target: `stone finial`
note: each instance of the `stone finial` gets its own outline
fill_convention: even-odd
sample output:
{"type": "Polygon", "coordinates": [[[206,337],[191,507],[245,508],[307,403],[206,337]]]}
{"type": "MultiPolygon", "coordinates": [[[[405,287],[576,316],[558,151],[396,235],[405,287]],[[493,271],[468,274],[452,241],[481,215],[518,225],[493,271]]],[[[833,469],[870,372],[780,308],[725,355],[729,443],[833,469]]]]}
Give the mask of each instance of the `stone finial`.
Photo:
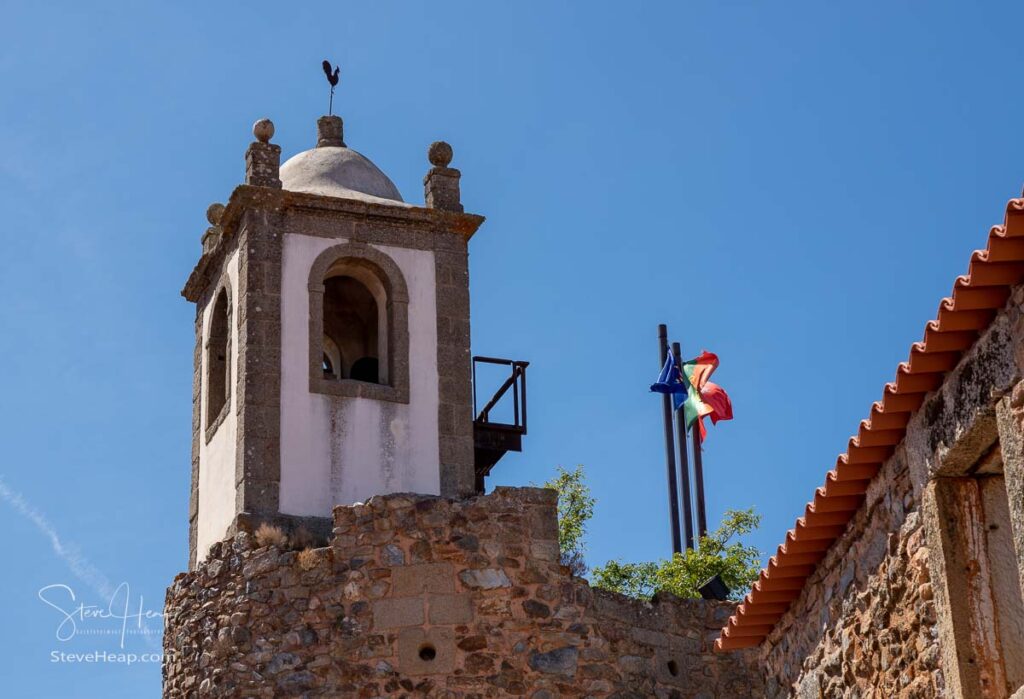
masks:
{"type": "Polygon", "coordinates": [[[317,124],[318,137],[316,147],[345,147],[343,128],[343,121],[341,116],[323,116],[318,119],[317,124]]]}
{"type": "Polygon", "coordinates": [[[253,128],[253,135],[260,143],[268,143],[275,133],[275,128],[273,122],[266,117],[255,122],[253,128]]]}
{"type": "Polygon", "coordinates": [[[431,164],[438,167],[446,167],[450,164],[453,157],[453,151],[451,146],[447,142],[441,141],[435,141],[430,146],[428,150],[428,158],[431,164]]]}
{"type": "Polygon", "coordinates": [[[220,242],[222,235],[222,229],[220,225],[225,209],[223,204],[215,202],[208,207],[206,214],[208,222],[211,224],[202,237],[202,246],[204,255],[210,253],[220,242]]]}
{"type": "Polygon", "coordinates": [[[453,157],[452,147],[444,141],[438,141],[431,144],[428,150],[428,159],[433,166],[424,178],[425,196],[426,207],[462,213],[464,210],[460,198],[460,182],[461,172],[457,169],[448,167],[453,157]]]}
{"type": "Polygon", "coordinates": [[[268,119],[264,118],[256,122],[253,127],[253,135],[257,140],[251,143],[246,152],[246,172],[245,183],[249,185],[281,189],[282,185],[279,176],[281,147],[277,145],[269,143],[275,131],[273,123],[268,119]]]}
{"type": "Polygon", "coordinates": [[[207,219],[210,224],[214,226],[218,226],[223,215],[226,207],[222,204],[218,202],[213,202],[208,208],[206,212],[207,219]]]}

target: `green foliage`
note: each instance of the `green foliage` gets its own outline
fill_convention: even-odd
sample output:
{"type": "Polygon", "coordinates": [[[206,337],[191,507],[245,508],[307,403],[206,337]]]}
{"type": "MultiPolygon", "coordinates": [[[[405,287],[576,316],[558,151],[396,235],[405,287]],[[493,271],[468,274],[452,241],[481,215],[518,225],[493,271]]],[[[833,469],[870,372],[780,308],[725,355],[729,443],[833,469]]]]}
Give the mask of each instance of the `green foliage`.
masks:
{"type": "Polygon", "coordinates": [[[742,597],[757,577],[760,566],[760,555],[757,549],[732,539],[751,533],[760,525],[761,517],[752,509],[737,511],[727,510],[719,528],[700,538],[697,550],[689,550],[657,563],[620,563],[613,560],[593,571],[593,585],[634,597],[649,598],[657,591],[663,590],[684,598],[698,598],[700,585],[717,574],[731,591],[734,599],[742,597]]]}
{"type": "MultiPolygon", "coordinates": [[[[593,570],[592,585],[638,598],[650,598],[656,591],[663,590],[684,598],[698,598],[698,586],[718,574],[737,600],[745,593],[756,578],[760,568],[760,555],[756,548],[744,544],[739,538],[756,530],[762,518],[752,509],[726,511],[720,526],[699,540],[697,550],[688,550],[669,559],[656,562],[623,563],[613,560],[593,570]]],[[[588,571],[584,560],[586,525],[593,515],[596,501],[586,483],[583,465],[578,465],[573,471],[558,466],[556,476],[542,485],[558,491],[558,530],[562,561],[575,575],[582,576],[588,571]]]]}
{"type": "Polygon", "coordinates": [[[632,597],[649,599],[658,588],[658,582],[659,564],[654,562],[630,563],[620,563],[614,560],[610,560],[602,567],[593,569],[592,586],[617,592],[632,597]]]}
{"type": "Polygon", "coordinates": [[[558,523],[559,543],[562,554],[563,563],[571,568],[574,574],[583,575],[586,571],[586,566],[584,561],[586,524],[593,515],[596,500],[592,497],[590,487],[586,484],[583,466],[579,464],[574,470],[569,471],[559,465],[556,477],[544,483],[543,487],[558,491],[558,523]]]}

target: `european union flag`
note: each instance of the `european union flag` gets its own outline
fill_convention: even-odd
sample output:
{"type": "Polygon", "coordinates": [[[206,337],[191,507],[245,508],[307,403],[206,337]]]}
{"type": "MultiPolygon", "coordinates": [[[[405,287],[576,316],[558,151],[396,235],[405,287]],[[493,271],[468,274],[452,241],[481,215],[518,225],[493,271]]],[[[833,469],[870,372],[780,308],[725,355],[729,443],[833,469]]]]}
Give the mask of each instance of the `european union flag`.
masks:
{"type": "Polygon", "coordinates": [[[684,403],[688,393],[689,383],[685,381],[679,367],[676,363],[673,352],[668,351],[666,362],[661,371],[656,382],[650,386],[650,391],[671,395],[674,409],[678,410],[684,403]]]}

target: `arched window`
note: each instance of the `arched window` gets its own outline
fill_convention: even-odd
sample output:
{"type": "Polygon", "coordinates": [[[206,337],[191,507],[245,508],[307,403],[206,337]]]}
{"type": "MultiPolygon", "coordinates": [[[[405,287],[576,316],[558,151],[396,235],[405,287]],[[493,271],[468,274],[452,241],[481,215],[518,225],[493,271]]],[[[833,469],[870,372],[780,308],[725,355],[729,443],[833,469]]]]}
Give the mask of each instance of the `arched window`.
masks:
{"type": "Polygon", "coordinates": [[[228,287],[224,285],[217,294],[209,321],[209,332],[206,343],[206,426],[208,440],[223,419],[230,399],[230,326],[231,308],[228,287]]]}
{"type": "Polygon", "coordinates": [[[324,353],[330,361],[333,377],[380,383],[380,378],[376,369],[381,355],[381,340],[379,311],[377,301],[366,285],[354,277],[340,275],[327,278],[324,283],[323,312],[324,353]],[[374,365],[372,371],[366,370],[370,364],[374,365]]]}
{"type": "Polygon", "coordinates": [[[408,403],[408,291],[401,271],[390,257],[365,244],[349,243],[335,246],[322,253],[313,264],[309,279],[310,302],[310,391],[338,395],[408,403]]]}

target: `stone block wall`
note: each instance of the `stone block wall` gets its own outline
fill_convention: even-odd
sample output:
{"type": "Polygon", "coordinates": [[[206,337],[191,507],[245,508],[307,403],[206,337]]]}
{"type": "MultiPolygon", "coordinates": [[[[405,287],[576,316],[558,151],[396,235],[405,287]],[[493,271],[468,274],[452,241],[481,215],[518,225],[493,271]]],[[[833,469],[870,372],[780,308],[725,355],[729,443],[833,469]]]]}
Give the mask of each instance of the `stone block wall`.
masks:
{"type": "Polygon", "coordinates": [[[763,645],[769,697],[853,697],[884,696],[914,698],[945,696],[939,648],[936,612],[920,505],[911,483],[904,449],[889,460],[868,490],[866,503],[855,516],[846,533],[820,563],[799,598],[763,645]]]}
{"type": "Polygon", "coordinates": [[[1021,427],[1024,414],[1024,287],[1017,287],[1008,302],[955,367],[909,419],[904,439],[870,484],[863,503],[807,581],[801,593],[761,646],[768,697],[952,697],[1001,699],[1024,689],[1024,660],[1012,640],[1021,621],[1019,591],[1007,589],[1024,580],[1024,446],[1021,427]],[[1008,515],[995,526],[962,494],[979,491],[978,474],[998,475],[1008,515]],[[1005,581],[986,572],[994,534],[981,532],[1005,528],[1013,554],[998,556],[1005,581]]]}
{"type": "Polygon", "coordinates": [[[733,609],[732,603],[665,598],[648,603],[593,589],[559,563],[555,493],[549,490],[497,488],[493,494],[458,500],[401,494],[376,497],[365,504],[336,508],[330,545],[298,552],[258,546],[246,531],[214,546],[208,559],[175,579],[166,597],[164,697],[399,697],[648,697],[698,698],[764,696],[756,651],[713,654],[713,640],[733,609]]]}

